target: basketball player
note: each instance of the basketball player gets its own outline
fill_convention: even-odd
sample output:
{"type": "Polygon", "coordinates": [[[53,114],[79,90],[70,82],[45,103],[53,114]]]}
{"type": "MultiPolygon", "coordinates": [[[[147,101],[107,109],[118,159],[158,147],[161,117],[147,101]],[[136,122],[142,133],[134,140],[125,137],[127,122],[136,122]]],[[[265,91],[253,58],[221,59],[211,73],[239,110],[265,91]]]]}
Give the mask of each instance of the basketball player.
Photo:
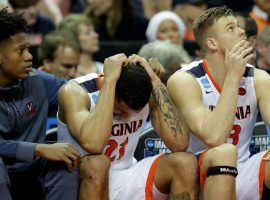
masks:
{"type": "MultiPolygon", "coordinates": [[[[270,189],[270,163],[265,160],[269,160],[269,152],[261,152],[249,158],[249,144],[259,107],[263,118],[268,125],[270,124],[270,94],[269,90],[270,84],[270,79],[268,74],[261,70],[255,68],[246,62],[252,57],[252,49],[246,39],[244,30],[239,27],[238,23],[231,10],[225,7],[209,8],[200,16],[196,20],[194,24],[196,40],[205,54],[205,59],[200,61],[193,62],[185,69],[175,73],[169,80],[168,87],[169,92],[178,109],[181,109],[184,119],[187,123],[193,134],[190,141],[190,150],[195,153],[199,153],[207,147],[213,147],[201,155],[200,160],[200,175],[202,179],[206,174],[208,177],[205,182],[204,189],[204,194],[210,191],[213,194],[221,195],[227,199],[236,199],[228,192],[233,190],[236,180],[236,198],[239,200],[252,200],[262,198],[263,184],[270,189]],[[214,161],[222,158],[212,157],[218,154],[217,148],[222,149],[225,143],[235,145],[238,151],[237,164],[238,174],[235,180],[236,171],[233,167],[227,168],[220,166],[213,167],[209,169],[209,162],[207,159],[212,158],[214,161]],[[224,176],[224,172],[229,173],[224,176]]],[[[231,161],[227,157],[221,159],[231,161]]],[[[216,199],[215,195],[209,199],[216,199]]]]}
{"type": "Polygon", "coordinates": [[[148,61],[134,54],[128,58],[122,53],[105,59],[104,65],[104,77],[97,74],[89,74],[71,81],[59,91],[59,124],[58,129],[59,141],[65,141],[73,144],[79,148],[82,155],[86,155],[81,159],[80,170],[81,185],[80,194],[80,199],[109,199],[113,200],[126,199],[165,199],[169,198],[190,199],[196,199],[196,177],[197,165],[196,158],[190,154],[183,152],[188,146],[189,134],[178,112],[167,93],[166,87],[161,82],[156,74],[160,75],[164,72],[161,65],[155,58],[148,61]],[[159,155],[144,159],[138,163],[134,160],[133,155],[140,136],[140,130],[150,113],[154,127],[171,151],[176,153],[165,155],[159,155]]]}

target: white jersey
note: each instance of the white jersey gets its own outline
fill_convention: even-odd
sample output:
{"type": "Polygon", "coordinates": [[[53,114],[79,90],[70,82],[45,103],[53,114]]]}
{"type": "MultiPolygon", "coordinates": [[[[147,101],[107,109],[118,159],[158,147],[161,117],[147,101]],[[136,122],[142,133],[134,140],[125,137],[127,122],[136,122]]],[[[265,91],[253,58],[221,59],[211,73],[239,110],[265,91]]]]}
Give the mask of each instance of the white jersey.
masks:
{"type": "MultiPolygon", "coordinates": [[[[111,161],[111,168],[116,169],[124,169],[129,167],[137,161],[133,157],[138,141],[140,136],[141,128],[144,124],[149,114],[149,107],[147,104],[139,113],[133,114],[130,118],[126,119],[118,119],[114,118],[112,128],[111,135],[106,146],[102,152],[109,157],[111,161]]],[[[91,107],[90,112],[93,110],[98,100],[99,91],[101,82],[99,74],[92,73],[72,80],[78,82],[88,93],[91,103],[91,107]]],[[[66,142],[72,144],[77,147],[82,155],[88,154],[85,150],[81,148],[70,134],[67,125],[63,123],[58,119],[58,142],[66,142]]],[[[100,125],[103,125],[101,121],[100,125]]]]}
{"type": "MultiPolygon", "coordinates": [[[[249,149],[250,141],[258,112],[257,103],[253,80],[254,78],[254,69],[251,65],[247,65],[245,73],[240,81],[238,95],[237,106],[234,124],[231,131],[231,134],[227,142],[236,145],[238,149],[238,163],[243,162],[249,158],[250,154],[249,149]]],[[[201,89],[203,101],[206,106],[211,110],[215,108],[219,100],[221,92],[221,89],[212,77],[207,68],[205,60],[193,62],[186,67],[181,69],[185,71],[195,77],[201,89]]],[[[199,153],[205,149],[206,145],[202,142],[193,134],[191,134],[189,151],[193,153],[199,153]]],[[[215,123],[223,123],[218,121],[215,123]]],[[[210,134],[216,134],[214,133],[207,133],[210,134]]]]}

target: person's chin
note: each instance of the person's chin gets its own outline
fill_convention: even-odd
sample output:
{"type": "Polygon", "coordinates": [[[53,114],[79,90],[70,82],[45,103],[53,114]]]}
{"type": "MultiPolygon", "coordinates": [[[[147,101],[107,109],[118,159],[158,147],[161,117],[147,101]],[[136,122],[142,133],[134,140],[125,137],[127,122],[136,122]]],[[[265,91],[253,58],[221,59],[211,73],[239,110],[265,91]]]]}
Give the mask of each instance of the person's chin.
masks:
{"type": "Polygon", "coordinates": [[[31,71],[32,70],[24,70],[24,73],[21,73],[18,77],[21,79],[27,79],[28,78],[31,71]]]}
{"type": "Polygon", "coordinates": [[[22,79],[24,80],[29,78],[29,73],[21,75],[17,78],[22,79]]]}
{"type": "Polygon", "coordinates": [[[129,120],[129,118],[127,118],[119,116],[114,116],[114,120],[115,119],[118,121],[124,122],[128,122],[129,120]]]}

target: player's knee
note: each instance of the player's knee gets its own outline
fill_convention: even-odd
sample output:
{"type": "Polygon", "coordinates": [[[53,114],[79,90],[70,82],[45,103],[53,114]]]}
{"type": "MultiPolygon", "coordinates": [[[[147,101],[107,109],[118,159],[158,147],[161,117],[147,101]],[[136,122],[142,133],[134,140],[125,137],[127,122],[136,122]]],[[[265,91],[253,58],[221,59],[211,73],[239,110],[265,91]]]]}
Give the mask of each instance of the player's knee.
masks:
{"type": "Polygon", "coordinates": [[[208,151],[206,156],[209,160],[211,164],[210,165],[226,164],[232,166],[236,166],[237,158],[238,150],[237,152],[237,147],[234,145],[226,143],[219,146],[213,148],[208,151]]]}
{"type": "Polygon", "coordinates": [[[172,165],[173,163],[173,168],[175,169],[176,173],[182,173],[182,172],[190,174],[190,175],[195,174],[197,173],[198,167],[197,158],[193,155],[189,153],[183,152],[179,153],[175,153],[174,157],[173,155],[173,160],[172,165]]]}
{"type": "Polygon", "coordinates": [[[238,152],[237,147],[235,145],[229,144],[225,143],[227,144],[223,144],[218,147],[218,154],[220,154],[216,156],[220,156],[223,157],[223,158],[228,160],[235,161],[237,160],[237,156],[238,152]]]}
{"type": "Polygon", "coordinates": [[[110,161],[108,157],[104,155],[90,155],[82,158],[81,161],[79,169],[79,173],[81,178],[90,178],[92,179],[100,177],[108,173],[110,165],[110,161]]]}

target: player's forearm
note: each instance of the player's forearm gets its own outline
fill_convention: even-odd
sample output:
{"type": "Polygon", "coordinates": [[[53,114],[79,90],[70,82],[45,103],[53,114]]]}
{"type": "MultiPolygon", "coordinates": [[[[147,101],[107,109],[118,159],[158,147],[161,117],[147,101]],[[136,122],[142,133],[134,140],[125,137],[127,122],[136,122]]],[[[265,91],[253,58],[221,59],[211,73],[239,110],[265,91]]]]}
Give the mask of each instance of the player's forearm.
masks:
{"type": "Polygon", "coordinates": [[[158,114],[156,118],[158,118],[159,124],[159,132],[161,136],[167,145],[171,150],[175,149],[175,151],[184,150],[186,149],[188,145],[189,133],[188,129],[181,116],[178,110],[172,101],[166,88],[160,81],[156,80],[156,81],[151,83],[153,83],[153,89],[152,94],[155,102],[157,106],[157,110],[158,114]]]}
{"type": "Polygon", "coordinates": [[[201,131],[205,132],[205,134],[207,134],[206,140],[205,142],[209,145],[214,146],[225,143],[227,140],[229,138],[235,117],[237,104],[238,93],[239,81],[230,79],[231,78],[227,78],[224,82],[221,94],[218,102],[216,106],[210,114],[210,115],[203,120],[203,123],[201,127],[201,131]]]}
{"type": "Polygon", "coordinates": [[[108,82],[104,81],[101,89],[99,94],[99,98],[97,104],[94,109],[89,115],[84,122],[80,131],[80,137],[82,145],[88,152],[95,154],[101,153],[108,140],[110,136],[111,132],[113,117],[113,113],[115,94],[115,84],[117,83],[112,82],[108,82]]]}

